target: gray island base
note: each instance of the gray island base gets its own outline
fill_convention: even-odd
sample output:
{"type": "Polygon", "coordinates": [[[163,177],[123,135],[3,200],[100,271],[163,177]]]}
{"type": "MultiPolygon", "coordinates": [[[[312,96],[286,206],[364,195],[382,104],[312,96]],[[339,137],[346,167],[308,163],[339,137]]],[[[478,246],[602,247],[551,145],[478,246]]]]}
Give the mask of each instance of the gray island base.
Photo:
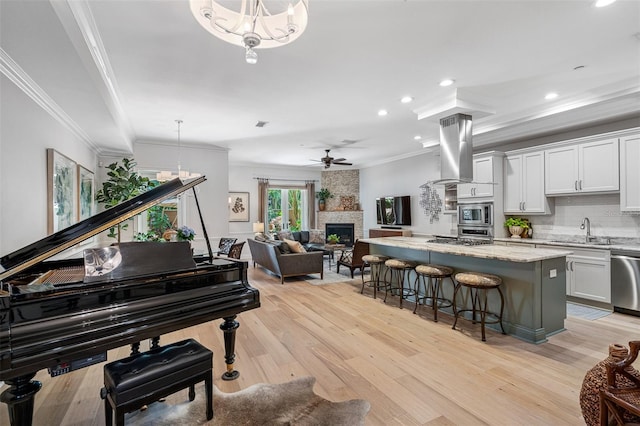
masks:
{"type": "MultiPolygon", "coordinates": [[[[566,317],[566,295],[565,258],[569,251],[520,247],[513,247],[489,245],[473,246],[456,246],[443,244],[427,243],[427,238],[409,237],[366,238],[365,241],[370,243],[371,254],[380,254],[392,257],[448,266],[454,269],[454,273],[471,271],[488,273],[500,276],[503,281],[502,290],[505,297],[505,308],[503,316],[503,322],[506,333],[522,340],[536,344],[546,342],[548,337],[564,330],[564,321],[566,317]]],[[[499,312],[500,306],[499,295],[495,292],[489,292],[489,309],[494,312],[499,312]]],[[[445,298],[453,299],[453,290],[446,280],[444,286],[445,298]]],[[[459,307],[470,306],[470,301],[458,298],[457,303],[459,307]]],[[[488,327],[500,332],[498,324],[487,324],[488,327]]],[[[441,311],[453,314],[452,308],[446,308],[441,311]]],[[[412,286],[416,275],[412,274],[411,279],[412,286]]]]}

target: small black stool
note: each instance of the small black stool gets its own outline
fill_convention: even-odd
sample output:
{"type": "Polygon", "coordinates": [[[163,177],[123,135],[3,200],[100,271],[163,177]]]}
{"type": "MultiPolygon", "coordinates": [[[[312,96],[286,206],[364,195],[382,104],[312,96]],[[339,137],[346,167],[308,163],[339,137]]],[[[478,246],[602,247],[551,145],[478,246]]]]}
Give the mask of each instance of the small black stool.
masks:
{"type": "Polygon", "coordinates": [[[212,352],[191,338],[183,341],[161,347],[104,365],[104,379],[105,387],[100,390],[101,398],[105,400],[105,417],[107,426],[112,426],[112,410],[116,411],[116,422],[117,426],[123,426],[125,413],[133,411],[178,391],[189,387],[189,400],[193,401],[195,397],[195,384],[204,380],[207,400],[206,415],[208,420],[213,419],[212,385],[212,362],[213,356],[212,352]]]}
{"type": "MultiPolygon", "coordinates": [[[[466,312],[472,312],[471,322],[476,323],[476,311],[480,314],[482,341],[486,341],[485,332],[485,324],[494,324],[499,323],[502,330],[502,334],[506,334],[502,323],[502,319],[504,308],[504,298],[500,286],[502,283],[502,279],[495,275],[476,272],[464,272],[455,275],[456,286],[453,298],[453,307],[455,318],[453,328],[454,330],[460,314],[466,312]],[[499,314],[488,311],[487,306],[487,290],[496,289],[499,293],[501,302],[499,314]],[[456,297],[461,287],[465,287],[469,289],[469,293],[472,305],[471,309],[464,309],[458,310],[456,304],[456,297]],[[487,314],[495,318],[492,322],[486,320],[487,314]],[[482,299],[479,295],[482,294],[482,299]]],[[[462,319],[467,319],[463,315],[462,319]]]]}
{"type": "Polygon", "coordinates": [[[409,280],[409,273],[416,267],[416,262],[400,259],[388,259],[385,263],[385,265],[391,273],[390,277],[389,284],[385,289],[385,297],[384,301],[386,304],[386,299],[389,289],[393,294],[393,291],[397,290],[400,297],[399,307],[402,308],[402,303],[404,299],[410,296],[415,296],[415,289],[411,287],[409,280]],[[405,282],[407,282],[407,286],[405,288],[405,282]]]}
{"type": "Polygon", "coordinates": [[[437,317],[439,308],[452,306],[452,301],[443,297],[442,284],[444,278],[449,278],[453,284],[455,292],[455,284],[452,277],[453,269],[446,266],[431,264],[422,264],[415,267],[416,275],[415,289],[417,302],[414,309],[415,314],[420,300],[426,305],[429,300],[432,308],[435,322],[439,321],[437,317]],[[420,284],[422,283],[424,287],[424,296],[420,296],[420,284]]]}
{"type": "Polygon", "coordinates": [[[373,288],[373,295],[376,300],[378,290],[383,286],[386,288],[386,282],[384,279],[383,269],[385,261],[390,258],[386,256],[369,254],[362,257],[362,260],[365,264],[370,266],[370,279],[367,281],[364,280],[364,274],[361,274],[362,280],[362,284],[361,295],[364,291],[365,285],[368,284],[373,288]]]}

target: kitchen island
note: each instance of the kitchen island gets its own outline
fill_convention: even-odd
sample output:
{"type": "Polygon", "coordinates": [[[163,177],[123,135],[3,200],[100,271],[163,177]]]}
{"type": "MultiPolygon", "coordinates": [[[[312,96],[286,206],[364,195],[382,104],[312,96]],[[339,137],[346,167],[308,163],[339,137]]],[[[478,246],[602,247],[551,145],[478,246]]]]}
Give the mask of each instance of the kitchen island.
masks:
{"type": "MultiPolygon", "coordinates": [[[[411,237],[385,237],[361,240],[370,243],[371,253],[416,261],[422,263],[430,263],[448,266],[454,269],[454,273],[467,271],[482,272],[498,275],[502,278],[505,303],[503,323],[507,333],[526,341],[534,343],[546,342],[548,336],[563,331],[566,313],[565,257],[572,252],[564,250],[544,249],[525,247],[509,247],[490,244],[486,245],[470,246],[429,243],[427,238],[411,237]]],[[[489,309],[498,313],[500,304],[498,295],[489,294],[489,309]]],[[[453,290],[445,281],[444,290],[446,298],[453,299],[453,290]]],[[[498,324],[487,325],[498,330],[498,324]]],[[[466,301],[458,301],[459,307],[466,301]]],[[[443,311],[452,313],[451,308],[443,311]]]]}

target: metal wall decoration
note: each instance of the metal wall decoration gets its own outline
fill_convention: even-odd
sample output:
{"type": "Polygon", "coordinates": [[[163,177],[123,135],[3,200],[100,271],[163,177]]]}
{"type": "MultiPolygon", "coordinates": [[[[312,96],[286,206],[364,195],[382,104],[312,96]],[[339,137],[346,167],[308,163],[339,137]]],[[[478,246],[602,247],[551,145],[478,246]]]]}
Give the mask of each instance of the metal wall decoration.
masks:
{"type": "Polygon", "coordinates": [[[439,215],[442,211],[443,202],[435,187],[431,186],[430,181],[420,186],[420,206],[424,209],[425,213],[429,218],[429,222],[433,223],[434,220],[439,221],[439,215]]]}

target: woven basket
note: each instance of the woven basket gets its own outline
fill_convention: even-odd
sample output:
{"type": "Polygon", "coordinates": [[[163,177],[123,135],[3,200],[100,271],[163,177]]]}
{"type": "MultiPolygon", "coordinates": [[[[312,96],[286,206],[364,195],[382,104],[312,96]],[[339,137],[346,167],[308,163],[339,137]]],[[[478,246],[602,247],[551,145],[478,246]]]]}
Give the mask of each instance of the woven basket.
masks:
{"type": "MultiPolygon", "coordinates": [[[[618,344],[613,344],[609,346],[609,356],[598,363],[585,374],[580,394],[580,404],[585,423],[589,426],[599,426],[600,420],[599,391],[607,387],[607,382],[606,365],[613,362],[619,362],[628,356],[628,348],[618,344]]],[[[620,386],[630,386],[634,384],[622,376],[618,375],[616,379],[620,386]]],[[[625,414],[625,420],[629,422],[640,422],[640,418],[625,414]]],[[[640,378],[640,372],[630,367],[627,371],[631,374],[640,378]]]]}

